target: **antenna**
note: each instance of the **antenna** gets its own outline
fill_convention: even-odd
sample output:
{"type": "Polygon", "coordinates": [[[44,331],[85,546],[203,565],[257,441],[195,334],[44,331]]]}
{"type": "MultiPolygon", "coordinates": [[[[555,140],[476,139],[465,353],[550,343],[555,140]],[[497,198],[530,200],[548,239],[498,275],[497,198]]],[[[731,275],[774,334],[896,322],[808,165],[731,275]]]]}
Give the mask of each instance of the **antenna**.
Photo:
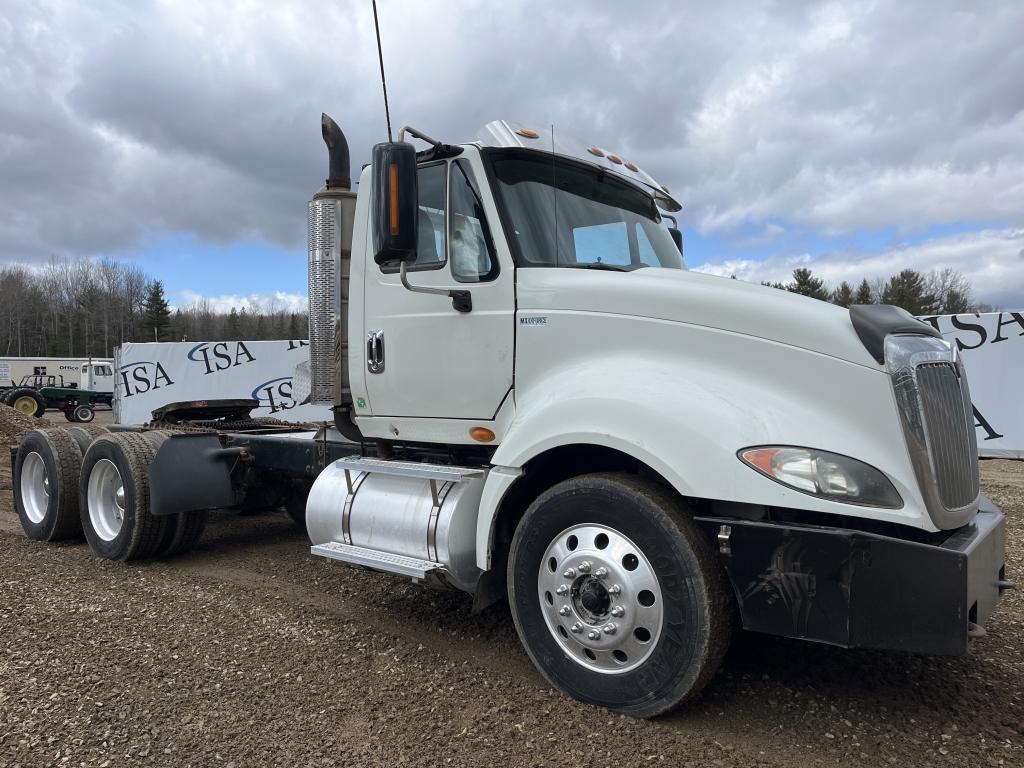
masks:
{"type": "Polygon", "coordinates": [[[376,0],[372,0],[375,28],[381,75],[386,118],[388,141],[393,142],[387,93],[383,58],[380,35],[376,0]]]}

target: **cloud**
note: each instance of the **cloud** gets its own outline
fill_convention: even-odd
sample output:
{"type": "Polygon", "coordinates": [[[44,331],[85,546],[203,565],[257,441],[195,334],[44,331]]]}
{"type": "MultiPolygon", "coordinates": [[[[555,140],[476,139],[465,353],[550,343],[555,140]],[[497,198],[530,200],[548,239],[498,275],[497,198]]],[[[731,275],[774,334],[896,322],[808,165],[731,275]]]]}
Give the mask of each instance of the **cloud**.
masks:
{"type": "Polygon", "coordinates": [[[1024,309],[1024,229],[999,229],[930,239],[918,244],[897,246],[874,252],[842,251],[815,257],[805,254],[781,255],[762,260],[744,259],[729,259],[720,263],[696,265],[696,271],[755,282],[790,282],[794,268],[807,267],[833,287],[845,280],[855,287],[863,278],[871,282],[876,278],[887,279],[906,267],[920,271],[939,270],[949,267],[970,275],[975,295],[987,302],[1008,309],[1024,309]]]}
{"type": "MultiPolygon", "coordinates": [[[[494,4],[453,0],[439,17],[434,5],[391,0],[380,7],[393,119],[451,141],[471,140],[484,123],[503,116],[539,125],[557,124],[569,133],[617,151],[647,169],[685,202],[683,225],[734,244],[738,252],[770,241],[785,251],[789,231],[826,235],[884,231],[912,234],[955,225],[971,230],[1024,226],[1024,46],[1019,44],[1024,4],[1014,0],[969,5],[948,0],[909,0],[899,3],[653,2],[638,8],[618,2],[494,4]]],[[[322,182],[327,158],[319,136],[319,112],[333,113],[349,136],[356,169],[383,136],[384,122],[370,3],[113,0],[6,4],[0,21],[0,261],[127,252],[152,238],[186,232],[208,245],[255,241],[300,250],[305,236],[305,202],[322,182]]]]}
{"type": "Polygon", "coordinates": [[[280,311],[302,313],[308,311],[308,299],[306,295],[280,291],[276,291],[243,295],[228,294],[218,295],[206,295],[190,290],[175,292],[169,299],[174,308],[185,308],[197,306],[204,306],[217,313],[228,313],[233,308],[237,310],[257,311],[268,313],[280,311]]]}

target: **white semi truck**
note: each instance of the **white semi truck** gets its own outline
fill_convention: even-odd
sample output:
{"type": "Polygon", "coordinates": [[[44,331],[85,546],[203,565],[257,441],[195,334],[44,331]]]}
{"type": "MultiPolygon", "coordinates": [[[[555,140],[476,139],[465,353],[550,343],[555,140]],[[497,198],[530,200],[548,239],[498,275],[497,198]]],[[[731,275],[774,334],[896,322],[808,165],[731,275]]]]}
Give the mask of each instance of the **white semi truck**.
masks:
{"type": "Polygon", "coordinates": [[[889,306],[837,307],[781,291],[686,271],[671,214],[681,207],[668,190],[627,159],[603,148],[506,121],[488,124],[475,142],[449,146],[407,127],[424,150],[402,140],[377,145],[353,192],[346,141],[336,123],[323,116],[331,176],[309,204],[310,401],[332,405],[336,423],[309,430],[243,422],[247,402],[180,403],[155,414],[155,424],[108,434],[80,427],[31,432],[13,456],[16,505],[27,534],[45,540],[83,532],[97,555],[122,560],[174,554],[196,542],[209,509],[283,505],[307,527],[314,555],[467,592],[478,609],[506,597],[522,643],[544,677],[572,697],[633,716],[656,716],[695,696],[718,668],[734,627],[843,646],[964,655],[1006,588],[1003,515],[981,494],[967,382],[956,351],[928,326],[889,306]],[[158,428],[188,421],[187,432],[158,428]]]}

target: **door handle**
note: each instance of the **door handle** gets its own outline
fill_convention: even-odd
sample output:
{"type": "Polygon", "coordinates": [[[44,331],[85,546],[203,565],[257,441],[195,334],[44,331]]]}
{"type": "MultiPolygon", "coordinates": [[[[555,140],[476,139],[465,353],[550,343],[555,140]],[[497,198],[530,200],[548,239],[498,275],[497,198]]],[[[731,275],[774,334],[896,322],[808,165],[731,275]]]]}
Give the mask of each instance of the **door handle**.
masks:
{"type": "Polygon", "coordinates": [[[369,332],[367,338],[367,368],[370,373],[378,374],[383,372],[385,368],[384,347],[384,333],[380,330],[369,332]]]}

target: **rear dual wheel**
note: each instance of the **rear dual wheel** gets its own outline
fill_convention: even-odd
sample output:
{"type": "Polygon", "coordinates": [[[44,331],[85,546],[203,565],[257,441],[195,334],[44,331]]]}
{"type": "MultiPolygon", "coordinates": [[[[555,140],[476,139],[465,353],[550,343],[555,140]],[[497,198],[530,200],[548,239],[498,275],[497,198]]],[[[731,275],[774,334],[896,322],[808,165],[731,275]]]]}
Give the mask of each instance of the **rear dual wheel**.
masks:
{"type": "Polygon", "coordinates": [[[574,698],[636,717],[651,717],[669,711],[696,696],[717,670],[731,637],[732,593],[722,564],[681,500],[672,491],[630,475],[596,474],[570,479],[548,490],[533,503],[518,526],[510,551],[508,570],[509,598],[517,630],[532,660],[548,681],[574,698]]]}
{"type": "Polygon", "coordinates": [[[82,532],[78,506],[78,490],[82,453],[78,443],[63,429],[49,428],[29,432],[20,442],[15,460],[13,480],[16,511],[24,531],[29,538],[44,541],[56,541],[80,536],[82,532]]]}
{"type": "Polygon", "coordinates": [[[91,443],[83,461],[80,485],[80,503],[82,527],[94,552],[101,557],[116,560],[131,560],[175,555],[192,548],[201,536],[206,520],[206,512],[193,512],[156,516],[150,513],[150,492],[148,470],[159,448],[168,436],[166,432],[152,431],[143,433],[121,432],[102,435],[91,443]]]}

